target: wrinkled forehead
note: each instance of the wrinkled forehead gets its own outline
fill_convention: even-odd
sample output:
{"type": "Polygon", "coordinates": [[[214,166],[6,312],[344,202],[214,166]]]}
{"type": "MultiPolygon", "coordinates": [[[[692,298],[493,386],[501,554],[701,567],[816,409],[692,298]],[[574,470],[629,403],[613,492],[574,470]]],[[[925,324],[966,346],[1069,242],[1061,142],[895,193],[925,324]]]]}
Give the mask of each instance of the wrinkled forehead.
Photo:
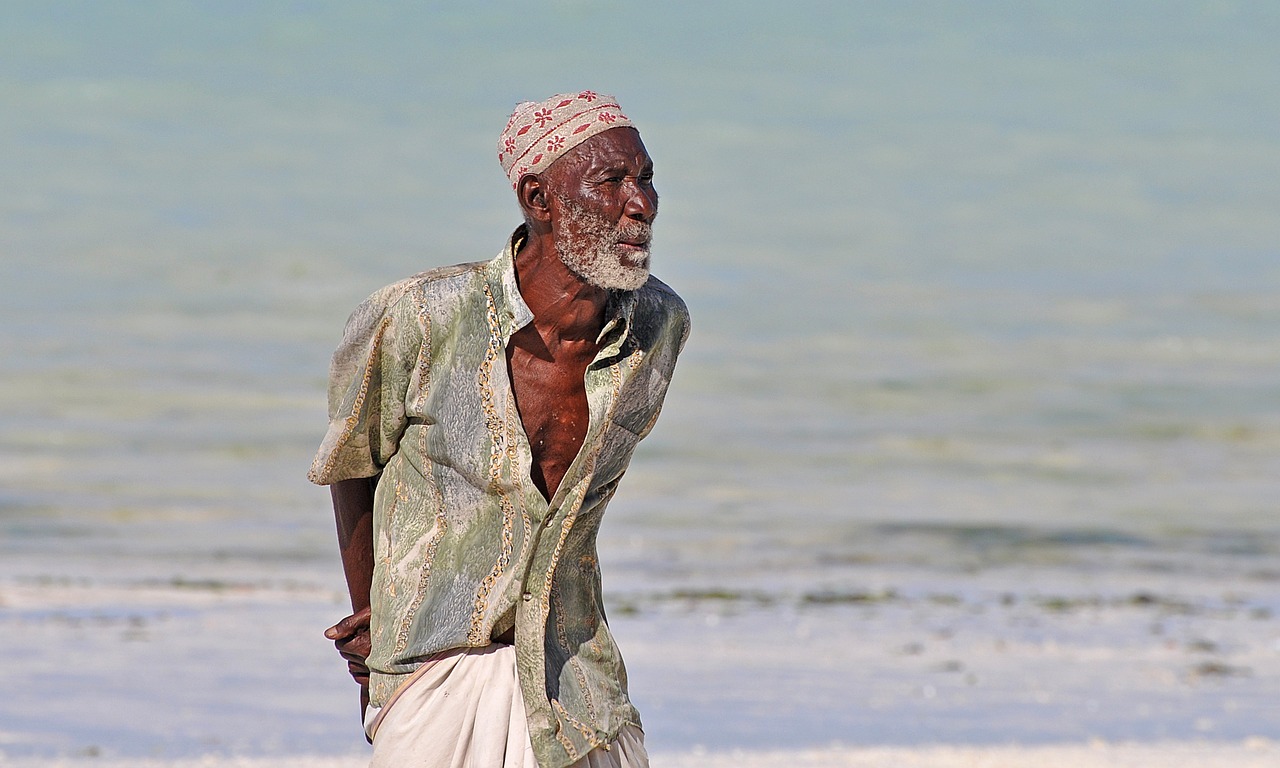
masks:
{"type": "Polygon", "coordinates": [[[574,147],[552,163],[547,170],[554,175],[573,169],[586,170],[601,167],[614,167],[638,171],[651,166],[652,162],[638,131],[630,126],[610,129],[591,137],[574,147]]]}

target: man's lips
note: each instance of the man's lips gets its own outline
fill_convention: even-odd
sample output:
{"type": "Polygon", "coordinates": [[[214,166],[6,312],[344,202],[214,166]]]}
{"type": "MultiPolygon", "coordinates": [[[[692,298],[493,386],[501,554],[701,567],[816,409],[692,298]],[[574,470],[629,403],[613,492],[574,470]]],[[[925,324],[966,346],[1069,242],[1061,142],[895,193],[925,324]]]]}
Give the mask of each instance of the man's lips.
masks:
{"type": "Polygon", "coordinates": [[[640,228],[630,228],[630,232],[625,230],[616,233],[615,238],[616,244],[635,248],[646,249],[650,247],[651,235],[646,231],[636,231],[640,228]]]}
{"type": "Polygon", "coordinates": [[[619,226],[614,235],[616,241],[619,245],[634,249],[646,250],[650,247],[651,235],[651,230],[649,226],[639,223],[629,222],[619,226]]]}

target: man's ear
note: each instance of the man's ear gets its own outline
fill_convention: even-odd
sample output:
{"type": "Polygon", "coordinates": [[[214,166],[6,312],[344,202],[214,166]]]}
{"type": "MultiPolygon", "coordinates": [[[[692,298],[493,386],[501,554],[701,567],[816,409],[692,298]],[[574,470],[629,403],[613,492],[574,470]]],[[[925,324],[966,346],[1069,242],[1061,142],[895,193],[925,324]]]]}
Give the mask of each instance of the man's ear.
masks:
{"type": "Polygon", "coordinates": [[[527,220],[545,223],[550,222],[551,215],[549,203],[549,193],[547,187],[547,180],[537,174],[524,174],[517,183],[516,191],[518,202],[527,220]]]}

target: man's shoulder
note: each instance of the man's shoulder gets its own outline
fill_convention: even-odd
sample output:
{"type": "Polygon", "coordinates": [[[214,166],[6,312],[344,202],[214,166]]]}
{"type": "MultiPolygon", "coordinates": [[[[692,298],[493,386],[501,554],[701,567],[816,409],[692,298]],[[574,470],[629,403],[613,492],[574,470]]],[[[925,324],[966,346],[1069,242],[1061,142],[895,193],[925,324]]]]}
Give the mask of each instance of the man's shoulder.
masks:
{"type": "Polygon", "coordinates": [[[403,279],[383,288],[382,291],[397,299],[414,290],[426,290],[430,288],[445,289],[455,286],[460,289],[468,287],[472,283],[483,276],[487,261],[476,261],[433,268],[403,279]]]}
{"type": "Polygon", "coordinates": [[[689,315],[687,306],[682,298],[669,286],[655,276],[650,275],[647,281],[637,292],[637,309],[649,316],[654,316],[666,320],[674,320],[687,324],[689,315]]]}
{"type": "Polygon", "coordinates": [[[420,284],[426,284],[444,281],[456,280],[460,278],[467,279],[472,279],[483,274],[490,261],[474,261],[469,262],[437,267],[417,274],[406,280],[420,284]]]}
{"type": "Polygon", "coordinates": [[[445,297],[454,296],[461,297],[476,292],[476,282],[482,280],[486,262],[480,261],[439,267],[427,270],[384,286],[371,294],[352,311],[347,324],[347,335],[361,335],[387,323],[397,327],[419,323],[424,305],[429,302],[447,305],[449,301],[440,301],[445,297]]]}
{"type": "Polygon", "coordinates": [[[432,292],[466,291],[478,278],[482,278],[487,261],[477,261],[438,267],[427,270],[387,285],[377,290],[366,299],[364,304],[389,309],[405,301],[411,295],[432,292]]]}
{"type": "Polygon", "coordinates": [[[683,348],[689,333],[690,323],[689,311],[683,299],[669,286],[651,274],[648,281],[636,291],[635,308],[632,318],[633,328],[641,338],[649,338],[641,344],[672,344],[677,349],[683,348]]]}

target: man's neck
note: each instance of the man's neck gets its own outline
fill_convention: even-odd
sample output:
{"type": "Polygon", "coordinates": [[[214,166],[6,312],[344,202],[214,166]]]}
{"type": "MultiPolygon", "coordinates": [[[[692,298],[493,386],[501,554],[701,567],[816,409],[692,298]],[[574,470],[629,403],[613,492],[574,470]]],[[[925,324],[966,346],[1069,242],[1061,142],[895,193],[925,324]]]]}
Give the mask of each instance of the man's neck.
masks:
{"type": "Polygon", "coordinates": [[[541,236],[531,233],[515,255],[515,269],[521,296],[534,316],[534,323],[545,339],[549,333],[559,341],[583,340],[595,342],[603,326],[605,309],[609,299],[609,292],[589,284],[570,271],[559,257],[549,234],[541,236]]]}

